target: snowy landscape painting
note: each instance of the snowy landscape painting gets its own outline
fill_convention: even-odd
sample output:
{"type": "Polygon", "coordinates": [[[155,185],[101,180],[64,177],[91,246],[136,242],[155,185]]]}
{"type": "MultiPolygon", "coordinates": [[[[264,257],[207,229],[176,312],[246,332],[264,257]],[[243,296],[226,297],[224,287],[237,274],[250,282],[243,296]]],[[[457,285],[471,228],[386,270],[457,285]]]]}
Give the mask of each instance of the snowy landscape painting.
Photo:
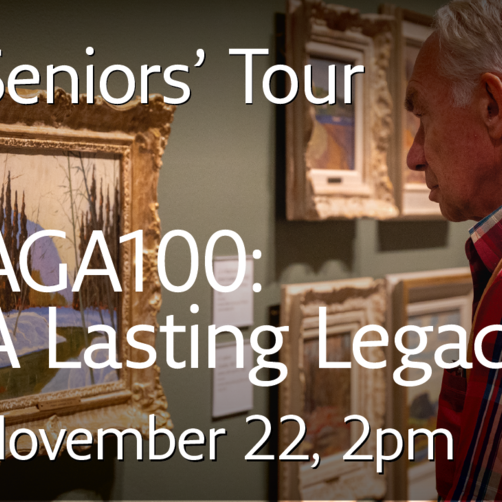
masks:
{"type": "MultiPolygon", "coordinates": [[[[102,230],[115,267],[120,277],[120,265],[118,241],[120,233],[120,162],[117,156],[75,152],[19,150],[0,150],[0,230],[20,286],[20,292],[13,292],[5,275],[0,277],[0,306],[20,363],[21,368],[12,368],[7,352],[0,352],[0,401],[30,395],[71,389],[116,381],[118,377],[117,371],[110,368],[90,370],[84,363],[83,352],[90,345],[107,341],[105,333],[87,333],[87,327],[97,324],[106,324],[118,330],[120,294],[114,292],[107,277],[93,276],[85,278],[79,293],[72,293],[72,286],[93,230],[102,230]],[[29,236],[36,232],[49,229],[66,232],[66,239],[43,237],[32,245],[28,258],[28,267],[32,278],[44,286],[59,284],[59,264],[67,263],[68,283],[66,290],[54,293],[42,293],[29,288],[22,278],[19,268],[20,249],[29,236]],[[82,369],[49,369],[48,348],[48,316],[50,306],[57,307],[57,361],[81,361],[82,369]]],[[[96,250],[88,267],[95,269],[104,268],[103,256],[96,250]]],[[[108,355],[99,349],[93,358],[97,362],[104,361],[108,355]]]]}

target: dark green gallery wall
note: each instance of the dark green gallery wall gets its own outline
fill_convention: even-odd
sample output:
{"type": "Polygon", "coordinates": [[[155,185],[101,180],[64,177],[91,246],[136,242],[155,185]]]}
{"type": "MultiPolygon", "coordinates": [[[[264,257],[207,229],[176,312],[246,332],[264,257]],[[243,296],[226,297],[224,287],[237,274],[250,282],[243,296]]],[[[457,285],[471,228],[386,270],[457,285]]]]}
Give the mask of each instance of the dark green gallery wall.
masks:
{"type": "MultiPolygon", "coordinates": [[[[141,64],[186,64],[192,67],[185,79],[192,89],[192,100],[177,109],[160,177],[159,200],[163,233],[173,229],[184,229],[193,234],[202,252],[210,235],[220,229],[232,229],[241,235],[248,250],[261,249],[264,257],[255,264],[255,280],[263,284],[263,291],[255,296],[255,325],[268,324],[268,307],[280,301],[280,284],[366,276],[381,277],[388,273],[466,266],[464,245],[469,225],[443,222],[376,222],[371,220],[312,223],[286,222],[279,207],[285,189],[277,184],[276,172],[284,166],[283,148],[276,136],[276,108],[261,95],[261,76],[275,61],[275,14],[285,12],[284,0],[183,0],[108,2],[2,2],[0,13],[0,76],[5,83],[10,69],[26,62],[43,70],[47,64],[71,64],[84,76],[86,64],[94,63],[97,74],[111,64],[127,64],[138,77],[141,64]],[[255,102],[251,107],[244,104],[244,58],[228,56],[228,48],[269,48],[271,56],[255,58],[255,102]],[[198,47],[206,50],[206,61],[202,68],[193,68],[198,47]],[[85,55],[85,48],[91,44],[97,52],[92,59],[85,55]]],[[[169,370],[165,363],[165,344],[159,337],[158,348],[161,377],[177,434],[192,426],[207,432],[212,427],[228,429],[228,437],[221,439],[217,462],[190,463],[178,456],[166,462],[135,462],[132,442],[128,443],[125,462],[108,461],[77,464],[64,456],[53,464],[42,458],[25,464],[13,460],[0,465],[0,498],[54,498],[64,492],[84,489],[88,492],[73,492],[73,496],[96,496],[129,499],[267,499],[276,476],[267,463],[244,463],[243,457],[262,435],[262,429],[245,424],[245,414],[216,421],[211,420],[211,376],[204,346],[200,353],[201,369],[169,370]]],[[[159,321],[172,313],[177,324],[206,326],[211,324],[211,289],[201,273],[192,290],[183,294],[164,294],[159,321]],[[188,309],[193,302],[201,307],[195,316],[188,309]]],[[[189,265],[188,249],[174,241],[168,252],[168,274],[173,283],[184,283],[189,265]]],[[[269,415],[277,395],[265,389],[254,388],[254,413],[269,415]]],[[[431,15],[440,4],[435,0],[397,1],[399,5],[431,15]]],[[[379,0],[352,0],[349,6],[376,13],[379,0]]],[[[178,360],[189,354],[189,341],[180,335],[176,353],[178,360]]],[[[167,87],[159,76],[151,78],[151,92],[168,93],[167,87]]],[[[235,248],[222,241],[217,254],[235,254],[235,248]]],[[[122,80],[111,78],[111,91],[124,91],[122,80]]],[[[58,84],[68,90],[68,81],[62,77],[58,84]]]]}

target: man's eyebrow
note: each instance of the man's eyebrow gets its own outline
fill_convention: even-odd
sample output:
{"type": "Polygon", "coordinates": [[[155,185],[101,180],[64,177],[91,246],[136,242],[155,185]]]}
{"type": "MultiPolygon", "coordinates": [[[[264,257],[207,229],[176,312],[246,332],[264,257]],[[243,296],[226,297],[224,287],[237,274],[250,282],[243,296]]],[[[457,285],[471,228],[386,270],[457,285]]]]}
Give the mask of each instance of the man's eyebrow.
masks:
{"type": "Polygon", "coordinates": [[[406,110],[412,113],[417,113],[417,109],[422,112],[425,111],[425,106],[420,96],[418,90],[412,89],[407,92],[404,105],[406,110]]]}
{"type": "Polygon", "coordinates": [[[406,110],[410,112],[414,112],[415,103],[417,98],[417,94],[415,90],[406,94],[404,105],[406,110]]]}

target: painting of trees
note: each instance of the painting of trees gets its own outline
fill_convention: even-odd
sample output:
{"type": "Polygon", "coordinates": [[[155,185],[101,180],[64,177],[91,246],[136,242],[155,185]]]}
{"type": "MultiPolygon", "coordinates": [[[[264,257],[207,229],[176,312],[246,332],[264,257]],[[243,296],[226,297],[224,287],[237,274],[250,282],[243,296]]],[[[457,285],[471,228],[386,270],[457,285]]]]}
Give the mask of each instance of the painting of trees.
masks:
{"type": "MultiPolygon", "coordinates": [[[[30,306],[30,299],[29,290],[20,272],[19,263],[19,256],[21,248],[28,236],[25,195],[24,191],[22,194],[21,211],[19,211],[18,200],[18,191],[14,190],[14,203],[12,203],[11,172],[9,171],[7,175],[7,182],[2,184],[0,199],[0,223],[1,235],[3,239],[20,287],[20,292],[13,292],[11,286],[6,276],[0,276],[0,306],[5,313],[17,309],[22,310],[30,306]]],[[[31,252],[28,257],[28,268],[31,273],[31,252]]],[[[0,257],[0,264],[3,269],[5,266],[0,257]]]]}
{"type": "MultiPolygon", "coordinates": [[[[95,167],[85,169],[82,161],[80,168],[84,182],[84,195],[88,202],[88,207],[81,210],[78,220],[78,232],[79,242],[78,246],[79,264],[81,262],[89,243],[93,231],[98,230],[102,231],[112,258],[115,269],[120,271],[119,262],[120,255],[118,246],[120,231],[120,196],[118,184],[112,188],[112,194],[110,194],[110,186],[106,186],[106,198],[103,189],[103,181],[100,179],[99,194],[95,167]]],[[[116,312],[119,305],[119,293],[114,292],[108,277],[104,276],[89,276],[84,279],[79,293],[74,293],[73,300],[73,306],[75,310],[91,308],[96,309],[107,309],[110,313],[112,327],[115,327],[116,312]]],[[[103,257],[98,247],[96,247],[90,261],[89,268],[94,269],[104,269],[105,265],[103,257]]]]}
{"type": "MultiPolygon", "coordinates": [[[[0,168],[2,172],[0,187],[0,233],[21,290],[14,293],[6,275],[0,275],[0,307],[22,366],[26,370],[21,374],[13,369],[9,358],[0,356],[0,400],[5,399],[117,381],[119,373],[113,368],[93,369],[84,364],[78,368],[63,368],[56,371],[47,368],[48,346],[47,329],[51,307],[57,307],[57,361],[83,361],[85,350],[92,345],[109,341],[105,331],[88,331],[92,325],[107,325],[119,330],[120,294],[114,292],[108,276],[87,275],[77,293],[71,290],[94,231],[102,232],[114,266],[120,275],[120,251],[119,242],[121,218],[120,177],[120,161],[116,155],[69,151],[50,151],[24,152],[11,149],[0,150],[0,168]],[[56,292],[41,291],[28,287],[21,273],[19,260],[22,247],[31,235],[44,230],[57,230],[63,234],[57,237],[43,236],[35,240],[30,247],[27,264],[29,275],[35,283],[45,286],[67,283],[56,292]]],[[[88,268],[98,270],[106,268],[101,248],[95,246],[88,268]]],[[[105,352],[96,351],[94,357],[100,360],[106,357],[105,352]]],[[[0,260],[0,268],[5,268],[5,264],[0,260]]]]}

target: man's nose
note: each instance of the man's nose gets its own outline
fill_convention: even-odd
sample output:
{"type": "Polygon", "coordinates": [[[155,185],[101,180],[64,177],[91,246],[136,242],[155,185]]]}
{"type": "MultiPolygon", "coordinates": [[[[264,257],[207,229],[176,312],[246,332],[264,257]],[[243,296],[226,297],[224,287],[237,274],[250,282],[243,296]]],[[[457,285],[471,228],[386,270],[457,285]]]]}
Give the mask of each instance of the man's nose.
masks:
{"type": "Polygon", "coordinates": [[[424,134],[422,125],[421,125],[415,137],[412,145],[408,153],[407,158],[407,164],[410,169],[416,171],[424,171],[427,164],[425,157],[424,148],[424,134]]]}

